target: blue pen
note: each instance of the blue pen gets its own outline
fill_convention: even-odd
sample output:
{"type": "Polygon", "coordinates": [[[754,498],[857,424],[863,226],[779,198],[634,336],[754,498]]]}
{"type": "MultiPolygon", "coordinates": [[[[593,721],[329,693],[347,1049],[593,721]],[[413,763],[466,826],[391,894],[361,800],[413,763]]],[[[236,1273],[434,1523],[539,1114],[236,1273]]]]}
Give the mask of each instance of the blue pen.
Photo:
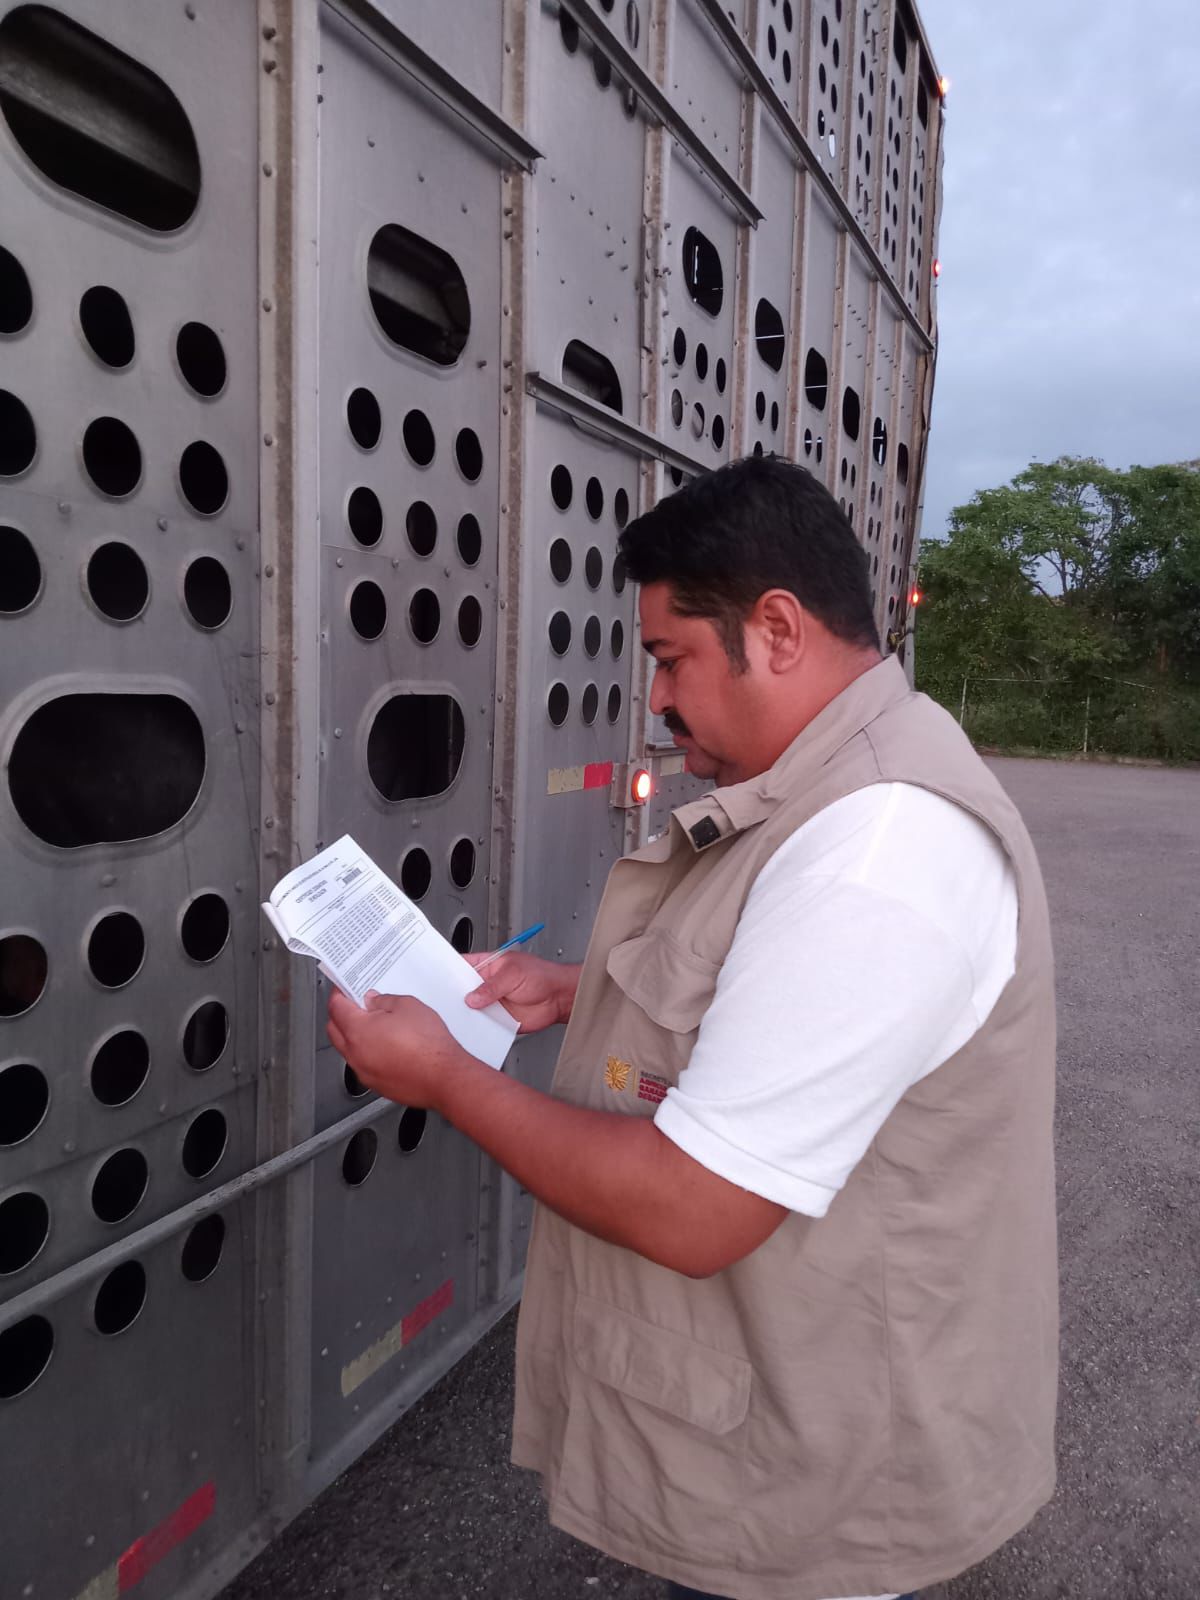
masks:
{"type": "Polygon", "coordinates": [[[532,939],[545,928],[544,922],[539,922],[514,936],[499,947],[476,966],[475,971],[480,970],[501,954],[532,939]]]}

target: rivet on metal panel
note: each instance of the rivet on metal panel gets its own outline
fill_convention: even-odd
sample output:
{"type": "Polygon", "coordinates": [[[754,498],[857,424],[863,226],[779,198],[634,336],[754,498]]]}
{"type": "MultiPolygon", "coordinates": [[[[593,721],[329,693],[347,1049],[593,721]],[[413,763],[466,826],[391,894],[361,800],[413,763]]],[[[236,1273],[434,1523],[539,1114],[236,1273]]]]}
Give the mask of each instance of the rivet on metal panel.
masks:
{"type": "Polygon", "coordinates": [[[266,312],[270,312],[272,309],[272,301],[268,298],[264,298],[262,302],[262,309],[266,312]]]}
{"type": "Polygon", "coordinates": [[[245,540],[239,537],[240,538],[235,539],[235,548],[243,552],[245,548],[245,540]]]}
{"type": "Polygon", "coordinates": [[[168,528],[168,520],[164,517],[159,517],[156,522],[156,525],[160,531],[166,532],[168,528]]]}
{"type": "Polygon", "coordinates": [[[414,1273],[414,1282],[421,1282],[421,1272],[414,1273]]]}
{"type": "Polygon", "coordinates": [[[328,1347],[323,1347],[320,1352],[320,1357],[323,1359],[328,1357],[329,1353],[328,1347]]]}
{"type": "Polygon", "coordinates": [[[369,148],[375,148],[375,139],[368,137],[367,142],[369,148]]]}
{"type": "Polygon", "coordinates": [[[265,446],[270,447],[274,445],[274,439],[272,434],[268,433],[263,436],[263,442],[265,446]]]}
{"type": "Polygon", "coordinates": [[[268,579],[273,578],[275,571],[274,564],[268,563],[263,567],[264,574],[268,579]]]}
{"type": "Polygon", "coordinates": [[[344,559],[339,556],[336,560],[336,565],[339,569],[344,566],[344,559]]]}
{"type": "Polygon", "coordinates": [[[269,42],[275,38],[277,34],[277,30],[275,26],[271,24],[265,24],[262,30],[263,39],[269,42]]]}
{"type": "Polygon", "coordinates": [[[148,1503],[150,1499],[150,1491],[147,1489],[143,1489],[140,1494],[141,1503],[148,1503]]]}
{"type": "Polygon", "coordinates": [[[105,873],[101,879],[101,887],[111,887],[116,881],[116,875],[111,873],[105,873]]]}
{"type": "Polygon", "coordinates": [[[273,165],[267,161],[262,164],[262,171],[264,176],[271,177],[273,174],[273,165]]]}
{"type": "Polygon", "coordinates": [[[275,702],[275,694],[269,690],[264,696],[265,703],[269,706],[273,705],[275,702]]]}
{"type": "Polygon", "coordinates": [[[96,1537],[94,1534],[88,1534],[84,1539],[85,1548],[91,1548],[95,1545],[96,1537]]]}
{"type": "Polygon", "coordinates": [[[245,734],[245,724],[239,722],[235,724],[235,732],[240,735],[245,734]]]}
{"type": "Polygon", "coordinates": [[[63,1149],[67,1155],[74,1153],[76,1147],[74,1141],[67,1140],[69,1141],[64,1142],[63,1149]]]}
{"type": "Polygon", "coordinates": [[[72,508],[68,502],[64,501],[59,501],[57,507],[58,511],[64,516],[70,516],[72,508]]]}
{"type": "Polygon", "coordinates": [[[263,69],[265,73],[270,74],[276,70],[277,64],[276,59],[269,58],[263,61],[263,69]]]}
{"type": "Polygon", "coordinates": [[[335,739],[340,739],[342,736],[342,729],[339,727],[335,727],[333,731],[335,739]]]}

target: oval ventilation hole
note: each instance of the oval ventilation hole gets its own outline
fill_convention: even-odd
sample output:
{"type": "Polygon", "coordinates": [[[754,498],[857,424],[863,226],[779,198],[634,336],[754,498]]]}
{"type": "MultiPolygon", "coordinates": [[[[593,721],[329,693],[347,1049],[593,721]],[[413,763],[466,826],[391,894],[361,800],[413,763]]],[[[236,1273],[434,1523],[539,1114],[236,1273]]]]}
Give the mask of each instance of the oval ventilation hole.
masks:
{"type": "Polygon", "coordinates": [[[208,1108],[200,1113],[190,1124],[184,1138],[181,1157],[185,1172],[194,1179],[204,1178],[216,1168],[224,1153],[229,1137],[225,1116],[216,1108],[208,1108]]]}
{"type": "Polygon", "coordinates": [[[613,506],[614,510],[614,518],[618,529],[624,529],[627,524],[629,515],[629,496],[623,487],[617,490],[614,496],[613,506]]]}
{"type": "Polygon", "coordinates": [[[184,600],[188,612],[197,625],[207,630],[214,630],[226,623],[232,608],[232,588],[228,574],[220,562],[212,557],[198,557],[188,568],[184,580],[184,600]]]}
{"type": "Polygon", "coordinates": [[[778,373],[782,369],[785,352],[785,334],[783,320],[778,310],[764,298],[759,299],[755,314],[755,341],[757,352],[766,365],[778,373]]]}
{"type": "Polygon", "coordinates": [[[84,467],[95,488],[107,496],[119,498],[132,494],[139,484],[142,473],[142,457],[139,444],[131,429],[123,422],[113,417],[101,417],[94,420],[85,431],[82,447],[84,467]]]}
{"type": "Polygon", "coordinates": [[[610,643],[611,653],[614,659],[619,659],[622,655],[624,643],[624,631],[622,623],[618,620],[612,624],[610,643]]]}
{"type": "Polygon", "coordinates": [[[755,414],[759,423],[764,422],[766,414],[767,405],[765,392],[759,389],[755,396],[755,414]]]}
{"type": "Polygon", "coordinates": [[[463,428],[458,433],[455,444],[456,461],[463,476],[470,482],[476,482],[482,474],[483,466],[483,454],[478,435],[471,428],[463,428]]]}
{"type": "Polygon", "coordinates": [[[479,560],[482,549],[482,537],[479,523],[473,515],[467,513],[459,521],[456,538],[460,559],[468,566],[474,566],[479,560]]]}
{"type": "Polygon", "coordinates": [[[127,367],[133,360],[135,352],[135,335],[127,303],[118,291],[106,285],[97,285],[87,289],[81,297],[79,309],[80,324],[87,343],[100,361],[111,368],[120,369],[127,367]]]}
{"type": "Polygon", "coordinates": [[[176,358],[183,379],[194,392],[205,399],[218,396],[224,389],[227,377],[227,363],[221,339],[212,328],[198,321],[189,321],[183,325],[176,338],[176,358]]]}
{"type": "Polygon", "coordinates": [[[378,401],[373,393],[365,387],[358,387],[352,391],[347,400],[347,422],[352,438],[364,450],[371,450],[378,444],[382,429],[382,418],[378,401]]]}
{"type": "Polygon", "coordinates": [[[709,363],[709,357],[706,345],[702,342],[697,344],[695,355],[695,362],[697,377],[700,381],[704,381],[707,375],[709,363]]]}
{"type": "Polygon", "coordinates": [[[49,1085],[44,1073],[32,1063],[18,1062],[0,1070],[0,1147],[12,1147],[30,1137],[41,1125],[49,1105],[49,1085]]]}
{"type": "Polygon", "coordinates": [[[565,612],[559,611],[551,616],[548,627],[548,636],[552,651],[558,656],[565,655],[570,646],[572,631],[569,615],[565,612]]]}
{"type": "Polygon", "coordinates": [[[550,544],[549,559],[552,577],[559,583],[567,583],[571,574],[573,562],[572,553],[569,545],[565,540],[559,539],[550,544]]]}
{"type": "Polygon", "coordinates": [[[222,896],[214,892],[205,892],[195,897],[186,908],[180,924],[180,937],[185,954],[193,961],[204,963],[214,960],[224,948],[229,936],[231,922],[229,908],[222,896]]]}
{"type": "Polygon", "coordinates": [[[466,284],[458,265],[450,255],[426,239],[397,223],[381,226],[372,239],[367,258],[367,287],[371,308],[382,332],[392,343],[442,367],[455,365],[465,346],[471,325],[471,308],[466,284]]]}
{"type": "Polygon", "coordinates": [[[179,466],[180,489],[189,506],[199,515],[214,515],[222,510],[228,498],[229,488],[228,473],[220,453],[210,444],[204,441],[195,441],[184,450],[179,466]]]}
{"type": "Polygon", "coordinates": [[[679,389],[674,389],[671,394],[670,401],[671,418],[674,426],[679,427],[683,424],[684,404],[682,393],[679,389]]]}
{"type": "Polygon", "coordinates": [[[620,717],[622,705],[622,693],[619,685],[613,684],[609,691],[607,705],[607,714],[610,724],[615,724],[620,717]]]}
{"type": "Polygon", "coordinates": [[[112,1107],[126,1104],[140,1091],[149,1073],[151,1061],[149,1046],[143,1035],[134,1029],[122,1029],[102,1042],[92,1060],[89,1077],[92,1093],[100,1104],[112,1107]]]}
{"type": "Polygon", "coordinates": [[[720,313],[723,302],[723,272],[719,254],[709,239],[693,226],[685,231],[683,242],[684,287],[692,301],[704,311],[714,317],[720,313]]]}
{"type": "Polygon", "coordinates": [[[112,542],[99,547],[89,559],[86,572],[86,585],[90,597],[101,614],[113,621],[126,622],[137,618],[147,606],[149,595],[149,578],[140,556],[127,544],[112,542]]]}
{"type": "Polygon", "coordinates": [[[436,444],[432,427],[427,416],[422,411],[413,409],[405,417],[402,430],[404,445],[414,464],[423,467],[431,464],[435,456],[436,444]]]}
{"type": "Polygon", "coordinates": [[[367,641],[377,639],[385,630],[387,618],[387,604],[382,589],[371,580],[364,580],[357,583],[351,594],[349,604],[349,614],[352,627],[359,637],[367,641]]]}
{"type": "Polygon", "coordinates": [[[454,949],[461,954],[465,954],[471,950],[474,938],[473,921],[467,917],[457,919],[450,936],[450,941],[454,949]]]}
{"type": "Polygon", "coordinates": [[[0,476],[16,476],[25,471],[33,461],[36,453],[36,432],[32,417],[22,401],[9,391],[0,389],[0,476]]]}
{"type": "Polygon", "coordinates": [[[423,558],[431,555],[435,549],[437,536],[437,519],[432,507],[423,501],[417,501],[409,506],[406,516],[406,533],[410,546],[415,554],[423,558]]]}
{"type": "Polygon", "coordinates": [[[594,658],[600,650],[602,641],[602,629],[600,620],[598,616],[593,615],[588,617],[585,623],[583,635],[583,642],[585,653],[590,657],[594,658]]]}
{"type": "Polygon", "coordinates": [[[130,1327],[139,1315],[145,1303],[147,1284],[145,1269],[137,1261],[127,1261],[116,1267],[106,1276],[97,1292],[93,1310],[94,1324],[99,1333],[106,1336],[115,1336],[130,1327]]]}
{"type": "Polygon", "coordinates": [[[402,861],[400,877],[402,890],[413,901],[420,901],[428,891],[432,880],[432,867],[430,859],[426,851],[418,846],[406,851],[402,861]]]}
{"type": "Polygon", "coordinates": [[[588,549],[585,557],[584,572],[586,584],[593,590],[598,589],[603,579],[603,558],[600,551],[597,547],[593,546],[588,549]]]}
{"type": "Polygon", "coordinates": [[[193,1010],[185,1025],[183,1037],[183,1053],[188,1066],[198,1072],[209,1070],[223,1054],[229,1035],[229,1022],[226,1008],[219,1001],[209,1000],[202,1003],[193,1010]]]}
{"type": "Polygon", "coordinates": [[[198,203],[201,179],[199,154],[191,125],[177,97],[160,77],[99,35],[45,5],[20,5],[0,23],[0,107],[14,139],[30,162],[51,182],[97,206],[158,233],[178,230],[190,219],[198,203]]]}
{"type": "Polygon", "coordinates": [[[457,617],[457,627],[460,640],[465,647],[470,648],[475,646],[481,637],[483,616],[482,608],[478,599],[473,596],[466,596],[460,604],[457,617]]]}
{"type": "Polygon", "coordinates": [[[714,381],[718,394],[723,394],[726,388],[727,376],[726,364],[723,358],[718,358],[714,371],[714,381]]]}
{"type": "Polygon", "coordinates": [[[362,1098],[370,1092],[368,1087],[361,1081],[352,1067],[346,1062],[343,1072],[343,1080],[345,1091],[350,1098],[362,1098]]]}
{"type": "Polygon", "coordinates": [[[456,842],[450,853],[449,868],[451,880],[456,887],[464,889],[471,884],[475,873],[476,855],[475,847],[471,839],[463,837],[456,842]]]}
{"type": "Polygon", "coordinates": [[[33,546],[25,534],[10,526],[0,524],[0,614],[15,615],[29,608],[37,598],[41,590],[42,580],[41,566],[33,546]]]}
{"type": "Polygon", "coordinates": [[[597,686],[590,682],[585,687],[581,699],[581,719],[586,726],[590,726],[595,722],[599,707],[599,692],[597,686]]]}
{"type": "Polygon", "coordinates": [[[615,594],[619,595],[624,591],[627,580],[626,566],[622,556],[618,554],[614,560],[612,572],[612,583],[615,594]]]}
{"type": "Polygon", "coordinates": [[[440,626],[440,603],[435,592],[429,589],[420,589],[412,597],[409,607],[409,622],[414,638],[421,644],[431,644],[437,636],[440,626]]]}
{"type": "Polygon", "coordinates": [[[97,982],[107,988],[119,988],[130,982],[140,969],[145,955],[145,936],[138,919],[129,912],[117,911],[105,915],[95,926],[88,941],[87,954],[88,965],[97,982]]]}
{"type": "Polygon", "coordinates": [[[226,1231],[225,1222],[221,1216],[214,1214],[202,1218],[194,1224],[188,1233],[181,1251],[180,1266],[182,1274],[187,1281],[195,1283],[203,1282],[214,1273],[221,1257],[226,1231]]]}
{"type": "Polygon", "coordinates": [[[847,436],[852,440],[857,440],[859,435],[861,419],[861,404],[857,392],[852,388],[847,386],[844,391],[842,409],[842,416],[843,428],[847,436]]]}
{"type": "Polygon", "coordinates": [[[715,414],[712,419],[711,430],[711,438],[714,449],[720,451],[723,447],[725,435],[725,425],[723,419],[719,414],[715,414]]]}
{"type": "Polygon", "coordinates": [[[673,339],[672,352],[676,367],[682,368],[686,361],[687,351],[687,340],[685,330],[679,326],[675,331],[673,339]]]}
{"type": "Polygon", "coordinates": [[[377,1155],[377,1134],[373,1128],[364,1128],[355,1133],[350,1140],[343,1155],[341,1171],[345,1182],[351,1186],[359,1186],[366,1180],[374,1166],[377,1155]]]}
{"type": "Polygon", "coordinates": [[[53,1328],[46,1318],[35,1314],[0,1332],[0,1399],[12,1399],[29,1390],[47,1368],[53,1352],[54,1342],[53,1328]]]}
{"type": "Polygon", "coordinates": [[[427,1114],[424,1109],[414,1108],[407,1108],[401,1116],[398,1127],[397,1138],[398,1147],[401,1153],[411,1154],[418,1148],[425,1134],[427,1122],[427,1114]]]}
{"type": "Polygon", "coordinates": [[[168,695],[79,694],[61,696],[37,708],[23,724],[12,747],[7,775],[15,809],[26,827],[44,842],[65,849],[151,837],[175,825],[189,812],[199,793],[205,770],[205,741],[197,716],[183,701],[168,695]],[[154,784],[144,781],[149,770],[155,774],[154,784]]]}
{"type": "Polygon", "coordinates": [[[50,1213],[48,1204],[42,1196],[32,1191],[24,1191],[11,1195],[0,1204],[0,1275],[8,1275],[21,1270],[35,1259],[45,1244],[50,1228],[50,1213]]]}
{"type": "Polygon", "coordinates": [[[5,248],[0,247],[0,335],[14,335],[20,333],[31,321],[33,310],[33,297],[27,274],[18,259],[5,248]]]}
{"type": "Polygon", "coordinates": [[[897,476],[901,484],[907,484],[909,469],[909,452],[906,444],[902,443],[897,446],[896,461],[897,476]]]}
{"type": "Polygon", "coordinates": [[[571,506],[573,495],[573,484],[569,469],[565,465],[559,464],[552,469],[550,484],[552,498],[558,510],[565,511],[571,506]]]}
{"type": "Polygon", "coordinates": [[[592,520],[597,520],[601,517],[604,507],[604,495],[603,488],[599,480],[593,476],[588,479],[585,490],[585,502],[587,511],[592,520]]]}
{"type": "Polygon", "coordinates": [[[29,934],[16,933],[0,936],[0,1017],[16,1017],[27,1011],[37,1002],[45,988],[48,972],[48,962],[45,950],[41,943],[29,934]]]}
{"type": "Polygon", "coordinates": [[[374,491],[364,485],[353,489],[347,501],[347,521],[351,534],[360,545],[370,548],[378,544],[382,536],[384,524],[382,505],[374,491]]]}
{"type": "Polygon", "coordinates": [[[560,682],[555,682],[549,689],[547,699],[547,708],[550,721],[556,727],[562,726],[566,719],[569,711],[570,698],[567,686],[560,682]]]}
{"type": "Polygon", "coordinates": [[[623,409],[622,390],[615,366],[604,354],[579,340],[571,340],[564,350],[562,371],[564,385],[581,393],[586,397],[618,413],[623,409]]]}
{"type": "Polygon", "coordinates": [[[465,741],[465,724],[460,704],[448,695],[411,693],[394,696],[377,711],[368,736],[367,751],[368,775],[382,799],[393,802],[442,794],[452,785],[461,767],[465,741]]]}
{"type": "Polygon", "coordinates": [[[94,1214],[103,1222],[111,1224],[122,1222],[133,1213],[145,1195],[149,1178],[148,1163],[140,1150],[130,1147],[115,1152],[105,1160],[97,1173],[92,1186],[91,1203],[94,1214]]]}
{"type": "Polygon", "coordinates": [[[815,348],[810,348],[806,355],[804,381],[806,399],[816,410],[823,410],[826,404],[828,389],[828,369],[825,360],[815,348]]]}

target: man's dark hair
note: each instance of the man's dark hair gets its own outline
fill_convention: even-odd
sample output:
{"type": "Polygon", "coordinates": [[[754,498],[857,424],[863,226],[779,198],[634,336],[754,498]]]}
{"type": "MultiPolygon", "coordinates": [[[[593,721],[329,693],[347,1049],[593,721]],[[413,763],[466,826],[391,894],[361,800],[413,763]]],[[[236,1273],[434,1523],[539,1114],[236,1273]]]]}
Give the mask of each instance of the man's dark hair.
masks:
{"type": "Polygon", "coordinates": [[[673,608],[679,615],[711,619],[735,668],[745,669],[744,623],[761,594],[773,588],[786,589],[837,638],[866,647],[880,648],[869,581],[869,560],[835,499],[806,469],[776,456],[750,456],[698,477],[629,524],[620,537],[619,550],[629,576],[639,583],[667,582],[672,588],[673,608]]]}

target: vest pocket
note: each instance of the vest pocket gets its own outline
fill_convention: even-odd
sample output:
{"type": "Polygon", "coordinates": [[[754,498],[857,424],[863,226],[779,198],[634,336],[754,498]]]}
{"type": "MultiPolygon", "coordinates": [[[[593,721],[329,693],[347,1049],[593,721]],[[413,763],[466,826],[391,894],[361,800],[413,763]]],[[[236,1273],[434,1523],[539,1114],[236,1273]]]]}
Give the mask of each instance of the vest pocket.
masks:
{"type": "Polygon", "coordinates": [[[720,968],[693,953],[662,930],[654,930],[612,947],[607,958],[607,972],[615,984],[651,1021],[672,1032],[688,1033],[697,1029],[712,1000],[720,968]]]}
{"type": "Polygon", "coordinates": [[[744,1492],[745,1422],[750,1398],[751,1368],[748,1362],[651,1324],[584,1294],[575,1306],[568,1420],[556,1499],[597,1530],[607,1529],[625,1549],[672,1551],[689,1560],[726,1561],[737,1540],[737,1511],[744,1492]]]}

